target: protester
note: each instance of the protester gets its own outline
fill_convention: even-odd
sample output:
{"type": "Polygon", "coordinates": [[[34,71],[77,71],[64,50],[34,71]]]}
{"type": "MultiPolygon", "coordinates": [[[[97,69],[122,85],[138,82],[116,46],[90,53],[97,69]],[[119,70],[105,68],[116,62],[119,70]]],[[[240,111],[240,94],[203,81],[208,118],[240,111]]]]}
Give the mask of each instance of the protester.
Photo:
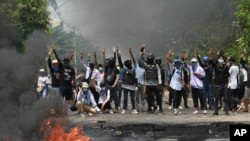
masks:
{"type": "MultiPolygon", "coordinates": [[[[136,67],[135,62],[133,62],[134,68],[132,65],[132,61],[130,59],[125,61],[124,60],[124,65],[119,58],[121,58],[121,54],[119,52],[118,57],[120,68],[120,72],[122,72],[122,87],[124,99],[123,100],[123,108],[121,112],[121,114],[125,114],[125,112],[127,109],[127,103],[128,95],[130,94],[131,101],[132,107],[132,114],[136,114],[138,113],[135,107],[135,88],[137,88],[137,82],[135,68],[136,67]]],[[[131,57],[134,60],[131,48],[129,48],[129,50],[131,57]]]]}
{"type": "MultiPolygon", "coordinates": [[[[154,113],[157,108],[158,107],[153,107],[153,102],[152,104],[153,96],[155,93],[159,98],[158,94],[159,96],[160,91],[162,88],[161,74],[160,69],[158,65],[154,63],[154,56],[152,53],[148,53],[146,60],[145,62],[143,57],[145,54],[146,53],[145,46],[142,46],[141,49],[140,59],[139,62],[141,66],[145,69],[145,79],[146,91],[148,107],[148,113],[150,114],[154,113]]],[[[159,106],[159,114],[164,114],[161,103],[159,106]]]]}
{"type": "Polygon", "coordinates": [[[37,82],[37,87],[38,99],[40,99],[40,98],[48,96],[48,86],[46,82],[47,82],[47,78],[48,79],[46,74],[45,69],[43,69],[43,68],[39,70],[39,74],[37,82]]]}
{"type": "Polygon", "coordinates": [[[191,66],[186,64],[185,64],[188,71],[189,71],[190,77],[190,83],[192,95],[194,106],[195,111],[192,113],[197,114],[199,113],[199,100],[200,102],[200,107],[203,111],[204,114],[207,114],[207,108],[205,102],[205,98],[203,90],[203,79],[205,76],[206,75],[204,70],[201,66],[200,67],[196,58],[192,58],[191,61],[191,66]]]}
{"type": "MultiPolygon", "coordinates": [[[[106,59],[105,54],[105,49],[103,52],[103,57],[105,60],[104,59],[105,65],[104,63],[105,67],[105,70],[104,81],[106,84],[106,89],[110,91],[111,102],[113,99],[115,107],[114,113],[118,113],[118,104],[117,89],[117,85],[119,78],[119,71],[116,67],[116,57],[111,57],[108,59],[106,59]]],[[[115,51],[114,54],[115,56],[115,51]]]]}
{"type": "Polygon", "coordinates": [[[82,87],[78,87],[79,90],[77,96],[77,101],[76,105],[77,107],[78,113],[82,113],[81,114],[84,118],[86,114],[90,115],[91,116],[96,113],[100,111],[100,109],[98,108],[93,96],[90,90],[89,89],[89,85],[85,82],[83,82],[82,87]]]}
{"type": "Polygon", "coordinates": [[[204,70],[206,74],[206,75],[203,80],[204,90],[205,97],[207,100],[206,99],[206,104],[210,105],[209,106],[208,110],[214,110],[214,98],[212,94],[212,87],[214,70],[212,66],[209,62],[209,58],[208,56],[204,56],[203,58],[203,62],[202,63],[200,56],[199,51],[200,50],[196,49],[196,56],[200,65],[204,70]]]}
{"type": "MultiPolygon", "coordinates": [[[[217,63],[214,63],[212,59],[209,60],[209,61],[212,65],[214,69],[214,73],[213,77],[215,89],[215,94],[214,92],[215,98],[215,104],[214,111],[213,115],[218,115],[219,113],[219,109],[218,104],[219,106],[219,100],[222,99],[224,104],[225,105],[221,105],[221,107],[224,106],[223,108],[225,112],[225,115],[229,115],[228,108],[229,100],[228,91],[227,86],[228,88],[229,69],[226,65],[225,62],[225,58],[221,50],[218,50],[217,55],[218,55],[217,59],[217,63]]],[[[211,54],[213,53],[211,49],[210,49],[209,53],[211,54]]],[[[211,56],[210,58],[212,58],[211,56]]]]}

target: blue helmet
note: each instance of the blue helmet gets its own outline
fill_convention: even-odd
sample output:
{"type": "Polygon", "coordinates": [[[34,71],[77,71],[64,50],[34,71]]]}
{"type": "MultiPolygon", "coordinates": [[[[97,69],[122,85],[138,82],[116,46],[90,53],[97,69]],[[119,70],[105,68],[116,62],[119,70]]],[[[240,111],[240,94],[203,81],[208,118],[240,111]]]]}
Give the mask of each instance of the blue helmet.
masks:
{"type": "Polygon", "coordinates": [[[205,62],[209,61],[209,57],[208,56],[204,56],[203,59],[204,63],[205,62]]]}

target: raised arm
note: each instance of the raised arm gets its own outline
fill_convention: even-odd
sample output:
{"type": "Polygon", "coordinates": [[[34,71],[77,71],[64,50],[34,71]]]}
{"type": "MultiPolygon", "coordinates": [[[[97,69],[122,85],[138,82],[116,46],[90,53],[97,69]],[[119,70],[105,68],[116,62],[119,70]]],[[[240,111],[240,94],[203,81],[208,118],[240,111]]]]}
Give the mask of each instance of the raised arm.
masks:
{"type": "Polygon", "coordinates": [[[116,51],[119,65],[120,68],[123,68],[124,67],[122,62],[121,55],[121,51],[120,53],[119,48],[117,48],[116,51]]]}
{"type": "Polygon", "coordinates": [[[142,67],[142,68],[146,68],[147,63],[144,61],[144,57],[143,57],[146,52],[145,47],[146,46],[141,46],[141,50],[139,60],[139,62],[142,67]]]}
{"type": "Polygon", "coordinates": [[[129,48],[129,53],[131,57],[133,64],[136,65],[136,60],[135,59],[131,48],[129,48]]]}
{"type": "Polygon", "coordinates": [[[113,50],[113,54],[115,62],[116,62],[116,47],[114,45],[113,50]]]}
{"type": "Polygon", "coordinates": [[[54,45],[52,45],[52,49],[55,56],[59,64],[61,64],[62,63],[60,58],[59,57],[56,52],[56,49],[54,45]]]}
{"type": "Polygon", "coordinates": [[[102,48],[101,50],[103,59],[103,63],[104,67],[107,65],[106,62],[105,49],[106,48],[102,48]]]}
{"type": "Polygon", "coordinates": [[[94,52],[94,58],[95,68],[98,68],[97,57],[96,56],[96,52],[94,52]]]}
{"type": "Polygon", "coordinates": [[[74,56],[74,52],[71,52],[70,57],[69,55],[69,60],[72,61],[74,56]]]}
{"type": "Polygon", "coordinates": [[[80,63],[82,66],[84,71],[86,71],[88,66],[85,64],[83,57],[83,53],[80,53],[80,63]]]}
{"type": "Polygon", "coordinates": [[[171,70],[170,64],[172,64],[172,53],[173,55],[171,48],[166,55],[165,60],[166,58],[166,63],[168,71],[169,70],[171,70]]]}
{"type": "Polygon", "coordinates": [[[204,68],[205,66],[203,62],[202,62],[200,57],[199,50],[200,49],[196,48],[196,57],[201,67],[204,68]]]}

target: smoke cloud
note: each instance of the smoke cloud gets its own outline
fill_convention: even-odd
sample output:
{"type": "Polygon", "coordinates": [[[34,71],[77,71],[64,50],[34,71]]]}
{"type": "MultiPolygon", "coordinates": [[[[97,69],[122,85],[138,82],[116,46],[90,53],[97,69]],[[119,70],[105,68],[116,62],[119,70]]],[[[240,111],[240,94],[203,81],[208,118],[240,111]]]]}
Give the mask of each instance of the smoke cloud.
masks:
{"type": "Polygon", "coordinates": [[[178,40],[192,28],[197,20],[204,18],[202,14],[210,5],[212,1],[188,0],[190,1],[182,0],[130,0],[76,0],[67,2],[66,4],[58,2],[59,8],[67,22],[76,27],[81,34],[86,37],[94,40],[97,46],[108,49],[110,54],[113,46],[118,46],[121,48],[122,52],[127,54],[129,47],[138,48],[134,50],[139,51],[138,49],[142,43],[146,43],[150,51],[156,53],[163,49],[168,50],[167,48],[172,48],[171,43],[178,40]]]}
{"type": "Polygon", "coordinates": [[[64,110],[64,106],[62,98],[57,97],[55,98],[51,97],[46,99],[37,100],[37,96],[34,90],[34,82],[37,78],[37,73],[39,68],[44,67],[44,64],[40,62],[45,62],[45,57],[47,54],[48,36],[45,34],[38,31],[34,32],[28,39],[25,43],[26,49],[25,53],[21,54],[16,51],[16,47],[13,47],[9,41],[13,41],[18,40],[15,28],[14,26],[10,26],[10,22],[1,15],[2,19],[0,22],[0,29],[1,33],[5,33],[0,36],[0,58],[1,62],[0,71],[0,116],[0,140],[7,140],[12,141],[19,140],[21,141],[26,140],[35,141],[42,140],[42,136],[39,130],[40,125],[44,119],[50,116],[49,110],[52,108],[64,110]]]}

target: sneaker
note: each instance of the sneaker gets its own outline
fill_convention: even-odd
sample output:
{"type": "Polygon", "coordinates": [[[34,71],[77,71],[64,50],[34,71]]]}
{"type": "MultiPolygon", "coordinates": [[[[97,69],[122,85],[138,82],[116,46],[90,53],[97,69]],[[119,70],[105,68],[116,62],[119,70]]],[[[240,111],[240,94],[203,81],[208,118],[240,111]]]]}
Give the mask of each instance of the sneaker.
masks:
{"type": "Polygon", "coordinates": [[[174,115],[178,115],[178,110],[176,109],[174,109],[174,115]]]}
{"type": "Polygon", "coordinates": [[[82,116],[80,117],[86,117],[86,113],[84,112],[83,111],[80,115],[82,116]]]}
{"type": "Polygon", "coordinates": [[[177,107],[182,110],[184,108],[181,106],[177,107]]]}
{"type": "Polygon", "coordinates": [[[95,107],[95,109],[98,113],[102,111],[98,108],[100,107],[95,107]]]}
{"type": "Polygon", "coordinates": [[[172,106],[169,106],[168,109],[172,109],[172,106]]]}
{"type": "Polygon", "coordinates": [[[229,113],[228,110],[227,112],[226,110],[225,115],[227,115],[228,117],[229,113]]]}
{"type": "Polygon", "coordinates": [[[189,108],[190,107],[186,105],[185,108],[189,108]]]}
{"type": "Polygon", "coordinates": [[[194,114],[198,114],[199,113],[198,110],[196,110],[192,113],[194,114]]]}
{"type": "Polygon", "coordinates": [[[125,114],[125,110],[123,109],[121,112],[121,114],[125,114]]]}
{"type": "Polygon", "coordinates": [[[113,114],[113,110],[111,108],[109,111],[110,114],[113,114]]]}
{"type": "Polygon", "coordinates": [[[161,111],[160,109],[159,114],[160,115],[165,115],[165,114],[162,109],[161,111]]]}
{"type": "Polygon", "coordinates": [[[207,114],[207,110],[203,110],[203,114],[207,114]]]}
{"type": "Polygon", "coordinates": [[[219,115],[219,113],[218,112],[214,112],[213,115],[219,115]]]}
{"type": "Polygon", "coordinates": [[[135,108],[132,112],[132,114],[138,114],[137,110],[135,108]]]}
{"type": "Polygon", "coordinates": [[[93,114],[92,113],[88,113],[89,116],[93,116],[93,114]]]}

